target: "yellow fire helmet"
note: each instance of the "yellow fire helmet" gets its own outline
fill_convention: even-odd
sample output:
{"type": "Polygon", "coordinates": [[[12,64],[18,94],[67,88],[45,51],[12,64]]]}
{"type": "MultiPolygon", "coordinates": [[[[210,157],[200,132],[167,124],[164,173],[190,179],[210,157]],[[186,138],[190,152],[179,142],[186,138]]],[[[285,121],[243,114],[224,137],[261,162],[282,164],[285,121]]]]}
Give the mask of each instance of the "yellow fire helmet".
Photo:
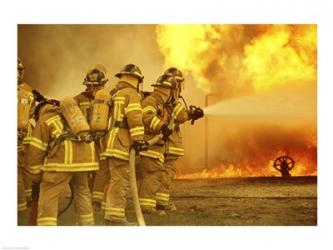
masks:
{"type": "Polygon", "coordinates": [[[89,69],[84,80],[83,84],[88,86],[91,85],[104,85],[108,80],[107,75],[107,71],[105,67],[102,65],[98,64],[96,65],[95,65],[89,69]]]}
{"type": "Polygon", "coordinates": [[[184,80],[184,78],[182,72],[178,69],[174,67],[170,67],[172,68],[168,68],[164,73],[164,75],[171,76],[172,76],[179,82],[185,81],[184,80]]]}
{"type": "Polygon", "coordinates": [[[176,79],[172,76],[162,75],[163,76],[159,76],[155,83],[150,86],[158,87],[156,86],[163,87],[172,89],[176,89],[177,87],[177,83],[176,79]]]}
{"type": "Polygon", "coordinates": [[[127,64],[129,65],[125,65],[125,67],[118,73],[114,75],[119,78],[122,76],[120,75],[131,75],[137,77],[139,79],[139,83],[142,83],[144,78],[142,72],[139,67],[133,64],[127,64]]]}
{"type": "Polygon", "coordinates": [[[179,85],[180,90],[184,90],[185,88],[185,80],[183,75],[181,71],[175,67],[171,67],[167,69],[164,73],[164,75],[169,76],[173,76],[176,80],[179,85]]]}

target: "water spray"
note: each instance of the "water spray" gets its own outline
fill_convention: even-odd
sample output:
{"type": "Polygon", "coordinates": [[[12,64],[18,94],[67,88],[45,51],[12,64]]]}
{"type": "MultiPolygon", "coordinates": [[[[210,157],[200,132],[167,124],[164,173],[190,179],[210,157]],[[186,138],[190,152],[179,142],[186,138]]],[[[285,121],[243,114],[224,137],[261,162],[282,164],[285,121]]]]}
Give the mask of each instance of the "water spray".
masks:
{"type": "Polygon", "coordinates": [[[316,113],[316,90],[301,93],[295,96],[295,92],[287,91],[276,91],[257,95],[247,96],[226,100],[224,100],[212,105],[207,105],[207,95],[206,98],[206,105],[204,109],[205,115],[214,116],[245,118],[252,117],[284,117],[307,118],[313,118],[316,113]]]}

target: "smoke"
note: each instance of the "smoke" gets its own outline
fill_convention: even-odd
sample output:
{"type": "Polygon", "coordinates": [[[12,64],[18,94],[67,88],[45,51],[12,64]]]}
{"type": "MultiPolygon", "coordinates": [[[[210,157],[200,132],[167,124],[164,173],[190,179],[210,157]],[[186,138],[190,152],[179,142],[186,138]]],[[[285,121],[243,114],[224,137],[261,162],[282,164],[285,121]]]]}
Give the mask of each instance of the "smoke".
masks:
{"type": "Polygon", "coordinates": [[[298,117],[299,118],[306,119],[312,122],[316,123],[316,88],[312,86],[305,88],[287,87],[279,90],[275,90],[271,92],[254,95],[249,95],[222,101],[204,108],[204,114],[212,116],[237,117],[264,117],[276,119],[276,118],[285,119],[298,117]]]}
{"type": "Polygon", "coordinates": [[[44,95],[55,98],[62,98],[75,95],[83,90],[82,82],[90,66],[98,63],[103,65],[107,68],[109,75],[109,81],[106,86],[110,90],[118,80],[113,76],[126,64],[131,63],[137,64],[142,70],[145,77],[145,89],[149,89],[149,85],[160,75],[163,69],[163,59],[157,48],[155,30],[155,26],[151,25],[18,25],[18,54],[22,59],[26,67],[26,81],[44,95]]]}
{"type": "Polygon", "coordinates": [[[222,163],[226,165],[232,164],[237,168],[241,168],[246,175],[271,175],[274,171],[271,162],[277,157],[283,155],[289,155],[296,161],[295,174],[297,171],[297,175],[306,175],[316,173],[316,145],[310,139],[309,134],[315,136],[313,130],[306,126],[302,127],[302,131],[298,128],[288,128],[284,126],[268,125],[263,126],[247,127],[242,129],[237,135],[232,137],[228,136],[221,146],[224,160],[222,163]],[[301,165],[307,166],[305,169],[298,169],[296,168],[301,165]]]}

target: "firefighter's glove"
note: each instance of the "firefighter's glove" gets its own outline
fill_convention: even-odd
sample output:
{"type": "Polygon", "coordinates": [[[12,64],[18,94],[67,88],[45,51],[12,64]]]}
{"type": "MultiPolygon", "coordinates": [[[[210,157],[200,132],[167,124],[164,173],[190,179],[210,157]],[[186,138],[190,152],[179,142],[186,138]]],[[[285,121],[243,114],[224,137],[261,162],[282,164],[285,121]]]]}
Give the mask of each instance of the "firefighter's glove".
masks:
{"type": "Polygon", "coordinates": [[[162,124],[161,131],[163,135],[163,140],[166,141],[170,135],[171,135],[173,131],[170,129],[169,129],[167,124],[164,124],[163,126],[162,124]]]}
{"type": "Polygon", "coordinates": [[[148,150],[148,146],[149,146],[148,142],[144,140],[136,140],[138,141],[134,141],[132,145],[132,146],[137,153],[139,153],[139,152],[148,150]]]}

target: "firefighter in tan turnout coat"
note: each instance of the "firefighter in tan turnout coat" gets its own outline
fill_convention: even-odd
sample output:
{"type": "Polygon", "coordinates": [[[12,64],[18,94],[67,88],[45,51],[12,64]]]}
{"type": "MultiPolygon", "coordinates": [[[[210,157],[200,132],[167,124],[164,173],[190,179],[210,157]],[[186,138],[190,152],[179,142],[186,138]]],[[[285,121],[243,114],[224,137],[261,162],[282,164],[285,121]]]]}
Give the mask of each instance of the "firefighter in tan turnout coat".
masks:
{"type": "MultiPolygon", "coordinates": [[[[107,72],[104,66],[97,64],[90,68],[87,73],[83,83],[86,87],[85,91],[82,92],[74,97],[85,117],[88,122],[91,123],[93,108],[95,97],[97,92],[103,90],[108,80],[107,76],[107,72]]],[[[103,197],[104,189],[109,177],[108,169],[106,160],[99,159],[99,170],[94,173],[90,173],[89,178],[90,181],[93,180],[92,193],[93,206],[95,210],[99,211],[103,197]]],[[[94,137],[96,150],[98,155],[101,153],[101,139],[105,131],[98,131],[94,137]]]]}
{"type": "Polygon", "coordinates": [[[163,165],[164,164],[165,142],[170,134],[172,133],[172,129],[168,128],[168,124],[172,110],[172,106],[168,103],[171,91],[176,88],[176,82],[174,78],[166,76],[160,76],[154,85],[154,92],[144,99],[142,103],[143,109],[143,119],[145,127],[145,139],[149,140],[162,132],[164,138],[154,145],[150,146],[148,150],[140,153],[141,167],[139,170],[141,179],[139,179],[139,190],[140,204],[143,212],[146,213],[154,212],[156,205],[156,194],[161,185],[163,176],[168,175],[163,165]]]}
{"type": "Polygon", "coordinates": [[[33,110],[35,106],[35,99],[32,87],[23,80],[25,67],[24,67],[20,58],[18,58],[17,72],[18,90],[17,89],[18,95],[18,151],[18,211],[21,212],[27,210],[27,201],[31,200],[31,195],[32,189],[27,175],[25,175],[23,169],[25,165],[26,146],[29,142],[32,130],[32,127],[29,120],[32,116],[33,110]]]}
{"type": "Polygon", "coordinates": [[[191,106],[194,108],[189,110],[184,100],[185,106],[180,103],[179,99],[181,92],[184,88],[185,80],[181,71],[175,67],[171,67],[164,72],[164,75],[174,77],[177,82],[177,90],[175,96],[176,102],[173,111],[175,118],[175,127],[172,133],[168,138],[166,145],[164,167],[168,174],[163,177],[162,185],[156,195],[157,203],[157,208],[164,210],[176,210],[175,206],[169,202],[170,200],[170,188],[173,180],[176,173],[176,163],[178,159],[184,155],[184,150],[180,127],[180,125],[190,120],[193,122],[198,119],[202,118],[204,115],[203,111],[200,107],[191,106]]]}
{"type": "Polygon", "coordinates": [[[127,65],[115,76],[121,79],[116,86],[115,91],[112,97],[113,105],[111,116],[111,124],[104,143],[105,148],[102,157],[106,157],[108,163],[110,175],[109,183],[106,187],[105,196],[105,215],[104,217],[106,224],[117,224],[126,225],[127,221],[125,213],[127,196],[129,192],[129,180],[130,176],[129,161],[129,151],[131,145],[138,151],[144,150],[147,146],[147,142],[143,141],[144,129],[142,119],[141,96],[139,93],[140,85],[143,81],[143,76],[140,69],[134,64],[127,65]]]}
{"type": "Polygon", "coordinates": [[[33,177],[37,183],[41,172],[40,190],[38,206],[38,212],[37,225],[44,226],[52,226],[57,225],[57,215],[59,195],[65,191],[69,183],[73,183],[74,200],[75,210],[78,216],[79,225],[93,225],[94,221],[91,200],[91,195],[88,184],[88,172],[98,170],[98,160],[94,144],[89,135],[89,126],[77,104],[73,98],[67,98],[60,102],[60,107],[50,104],[46,104],[40,108],[38,114],[39,118],[33,131],[30,144],[28,149],[27,170],[36,177],[33,177]]]}
{"type": "Polygon", "coordinates": [[[195,110],[189,110],[179,101],[181,85],[184,80],[181,72],[175,68],[170,68],[165,72],[163,76],[158,79],[157,83],[153,85],[155,88],[153,93],[143,100],[143,117],[145,128],[145,139],[148,140],[158,133],[163,133],[163,140],[152,146],[146,151],[141,153],[141,172],[142,178],[140,182],[139,192],[141,208],[144,213],[151,213],[156,211],[156,208],[161,209],[169,209],[170,186],[175,175],[176,169],[176,162],[184,153],[181,134],[179,125],[189,120],[195,120],[203,116],[203,111],[199,108],[195,110]],[[174,125],[172,129],[168,128],[168,124],[172,115],[174,118],[174,125]]]}

